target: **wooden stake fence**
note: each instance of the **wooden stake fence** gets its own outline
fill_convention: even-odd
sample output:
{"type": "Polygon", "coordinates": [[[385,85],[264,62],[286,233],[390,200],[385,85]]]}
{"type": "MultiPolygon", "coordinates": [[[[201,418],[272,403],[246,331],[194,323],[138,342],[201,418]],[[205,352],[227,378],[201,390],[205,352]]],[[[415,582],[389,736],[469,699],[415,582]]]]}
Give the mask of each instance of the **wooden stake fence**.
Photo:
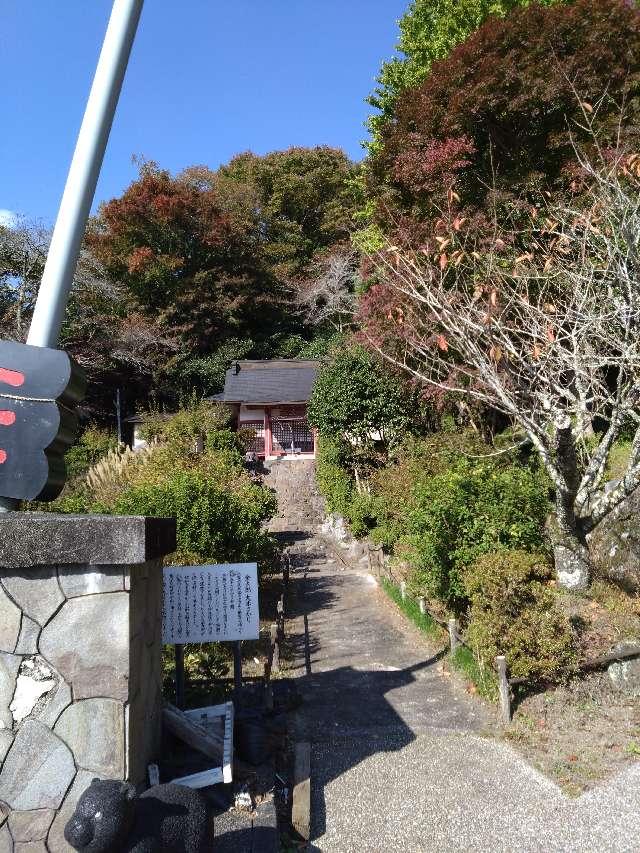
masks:
{"type": "MultiPolygon", "coordinates": [[[[532,685],[536,682],[524,677],[515,677],[509,678],[506,656],[498,655],[493,665],[497,676],[500,701],[501,720],[506,724],[510,724],[512,717],[512,690],[514,686],[532,685]]],[[[460,646],[465,646],[473,655],[473,651],[465,641],[455,618],[451,618],[445,623],[427,608],[425,597],[418,597],[417,602],[421,614],[428,615],[449,634],[450,651],[453,655],[460,646]]],[[[640,657],[640,644],[630,646],[622,651],[609,653],[594,659],[583,661],[577,669],[577,673],[585,673],[603,668],[611,663],[640,657]]],[[[406,601],[408,597],[406,582],[401,580],[398,585],[402,602],[406,601]]],[[[393,578],[388,579],[393,583],[393,578]]]]}
{"type": "Polygon", "coordinates": [[[273,707],[273,700],[271,684],[271,679],[272,673],[280,671],[280,660],[281,646],[285,638],[285,622],[284,593],[277,603],[276,620],[270,627],[270,639],[267,660],[264,667],[264,678],[267,707],[273,707]]]}

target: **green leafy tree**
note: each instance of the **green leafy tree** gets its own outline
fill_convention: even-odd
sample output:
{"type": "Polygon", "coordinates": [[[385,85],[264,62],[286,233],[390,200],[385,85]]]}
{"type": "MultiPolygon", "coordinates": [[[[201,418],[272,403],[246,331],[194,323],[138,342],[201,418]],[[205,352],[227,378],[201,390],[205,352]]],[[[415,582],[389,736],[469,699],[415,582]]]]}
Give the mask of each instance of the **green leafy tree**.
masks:
{"type": "Polygon", "coordinates": [[[384,365],[362,347],[357,346],[335,352],[319,372],[309,404],[308,415],[310,424],[317,428],[321,435],[343,439],[353,443],[354,448],[369,449],[376,441],[387,445],[397,437],[407,425],[410,414],[407,410],[407,396],[401,383],[384,365]]]}
{"type": "MultiPolygon", "coordinates": [[[[434,62],[445,58],[491,15],[503,17],[516,7],[529,5],[532,0],[413,0],[404,16],[399,20],[400,38],[395,50],[399,55],[383,63],[374,92],[367,100],[379,112],[369,118],[368,125],[373,137],[368,147],[373,153],[379,148],[384,130],[393,118],[398,97],[403,91],[420,83],[428,74],[434,62]]],[[[540,0],[540,5],[551,5],[558,0],[540,0]]]]}
{"type": "Polygon", "coordinates": [[[235,358],[297,357],[317,334],[314,328],[293,305],[295,280],[318,264],[318,258],[348,237],[353,205],[346,181],[355,168],[341,151],[327,147],[295,148],[262,156],[244,153],[216,171],[203,166],[189,167],[175,177],[152,162],[142,164],[140,174],[122,196],[103,205],[89,230],[88,245],[109,276],[126,295],[124,316],[136,316],[138,328],[143,320],[158,327],[157,337],[175,341],[173,352],[164,354],[164,369],[153,377],[153,384],[162,386],[161,398],[180,399],[185,390],[196,388],[200,394],[220,391],[226,367],[235,358]]]}
{"type": "Polygon", "coordinates": [[[302,275],[318,254],[348,238],[351,229],[354,201],[349,182],[357,169],[341,150],[323,146],[313,148],[295,147],[261,156],[249,152],[238,155],[211,177],[225,210],[237,219],[247,222],[253,220],[259,231],[261,250],[270,269],[281,279],[290,280],[302,275]]]}

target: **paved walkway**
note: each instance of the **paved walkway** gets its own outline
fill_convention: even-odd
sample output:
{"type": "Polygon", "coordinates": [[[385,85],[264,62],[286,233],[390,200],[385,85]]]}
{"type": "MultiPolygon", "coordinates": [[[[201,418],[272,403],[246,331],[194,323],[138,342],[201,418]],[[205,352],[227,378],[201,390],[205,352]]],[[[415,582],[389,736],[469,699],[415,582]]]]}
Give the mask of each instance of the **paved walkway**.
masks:
{"type": "Polygon", "coordinates": [[[480,734],[493,724],[483,708],[439,669],[439,656],[398,612],[368,574],[344,569],[328,557],[321,539],[311,534],[292,547],[300,565],[296,582],[301,593],[294,628],[297,658],[296,667],[305,701],[298,718],[298,736],[312,741],[312,792],[313,850],[339,853],[437,851],[473,851],[477,853],[577,851],[584,853],[631,853],[640,850],[640,765],[635,766],[577,800],[566,798],[555,784],[534,770],[508,746],[480,734]]]}

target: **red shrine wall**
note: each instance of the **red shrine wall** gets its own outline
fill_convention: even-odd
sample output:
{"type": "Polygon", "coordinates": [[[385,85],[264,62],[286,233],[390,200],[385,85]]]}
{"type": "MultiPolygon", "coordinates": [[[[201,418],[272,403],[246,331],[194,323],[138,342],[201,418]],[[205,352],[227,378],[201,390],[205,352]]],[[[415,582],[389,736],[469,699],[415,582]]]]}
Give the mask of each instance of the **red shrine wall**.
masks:
{"type": "Polygon", "coordinates": [[[238,416],[238,429],[253,429],[256,434],[253,450],[262,458],[270,459],[282,457],[291,458],[315,458],[316,446],[315,432],[309,427],[306,416],[306,404],[285,404],[273,406],[241,404],[238,416]]]}

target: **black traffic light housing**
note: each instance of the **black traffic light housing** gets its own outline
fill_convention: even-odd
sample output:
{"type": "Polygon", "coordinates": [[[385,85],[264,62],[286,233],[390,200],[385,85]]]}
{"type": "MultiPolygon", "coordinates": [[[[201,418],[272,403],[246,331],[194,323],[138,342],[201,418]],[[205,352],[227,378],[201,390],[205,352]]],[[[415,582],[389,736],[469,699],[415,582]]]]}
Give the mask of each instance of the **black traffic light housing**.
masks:
{"type": "Polygon", "coordinates": [[[66,479],[64,454],[75,440],[78,425],[76,407],[84,396],[86,385],[84,373],[69,355],[61,350],[36,347],[11,341],[0,341],[0,497],[13,499],[51,501],[60,494],[66,479]]]}

